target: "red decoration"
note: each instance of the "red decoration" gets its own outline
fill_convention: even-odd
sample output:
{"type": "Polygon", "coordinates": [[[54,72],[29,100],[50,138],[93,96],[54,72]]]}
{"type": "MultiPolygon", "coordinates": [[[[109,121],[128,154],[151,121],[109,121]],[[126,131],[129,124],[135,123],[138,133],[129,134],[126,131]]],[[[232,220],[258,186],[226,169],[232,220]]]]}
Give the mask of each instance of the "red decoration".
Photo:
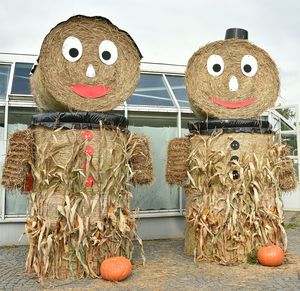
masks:
{"type": "Polygon", "coordinates": [[[86,184],[87,187],[91,187],[93,184],[94,180],[93,176],[89,176],[87,179],[86,184]]]}
{"type": "Polygon", "coordinates": [[[91,141],[93,138],[93,133],[89,130],[87,130],[82,133],[82,137],[84,140],[91,141]]]}
{"type": "Polygon", "coordinates": [[[87,161],[85,161],[83,167],[83,171],[86,172],[87,165],[87,161]]]}
{"type": "Polygon", "coordinates": [[[275,245],[270,245],[272,246],[260,247],[258,251],[257,256],[259,263],[265,266],[278,266],[282,264],[284,259],[284,253],[283,251],[279,246],[275,245]]]}
{"type": "Polygon", "coordinates": [[[102,278],[109,281],[121,281],[127,278],[131,273],[131,264],[130,260],[122,256],[118,256],[116,257],[112,257],[107,259],[103,261],[100,267],[100,273],[102,278]]]}
{"type": "Polygon", "coordinates": [[[224,107],[233,109],[237,108],[241,108],[249,105],[253,103],[258,99],[254,98],[247,99],[243,101],[233,102],[220,100],[216,98],[210,97],[209,98],[210,100],[215,103],[224,107]]]}
{"type": "Polygon", "coordinates": [[[24,185],[22,193],[23,192],[31,192],[33,188],[33,177],[31,173],[28,173],[26,177],[26,184],[24,185]]]}
{"type": "Polygon", "coordinates": [[[91,146],[87,145],[85,148],[85,154],[88,156],[92,156],[94,152],[94,148],[91,146]]]}

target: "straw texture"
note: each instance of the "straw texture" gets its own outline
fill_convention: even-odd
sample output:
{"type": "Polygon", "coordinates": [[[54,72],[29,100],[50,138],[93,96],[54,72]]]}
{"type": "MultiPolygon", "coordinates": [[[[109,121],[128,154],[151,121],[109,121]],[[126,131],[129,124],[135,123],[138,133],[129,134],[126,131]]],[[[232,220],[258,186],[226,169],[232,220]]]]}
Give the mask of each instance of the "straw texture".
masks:
{"type": "Polygon", "coordinates": [[[133,170],[134,174],[132,178],[133,185],[148,185],[152,182],[154,178],[152,162],[152,158],[150,150],[149,141],[147,137],[137,135],[133,134],[129,144],[129,148],[134,148],[132,156],[130,160],[131,168],[133,170]]]}
{"type": "Polygon", "coordinates": [[[272,141],[272,135],[247,133],[227,134],[218,133],[211,136],[191,135],[191,152],[189,158],[189,184],[186,188],[187,202],[185,240],[185,253],[194,256],[196,260],[209,260],[224,264],[234,264],[246,261],[248,253],[260,246],[268,243],[280,245],[285,251],[287,247],[287,239],[283,224],[283,209],[280,191],[280,174],[286,160],[282,159],[284,147],[272,141]],[[237,141],[241,144],[239,148],[232,149],[232,141],[237,141]],[[238,161],[231,161],[232,156],[239,157],[238,161]],[[235,179],[234,171],[239,172],[239,177],[235,179]]]}
{"type": "Polygon", "coordinates": [[[230,39],[223,41],[218,41],[210,43],[196,51],[189,61],[186,70],[186,87],[190,103],[194,113],[200,117],[205,113],[208,117],[223,118],[231,118],[233,119],[257,117],[267,109],[273,106],[279,94],[279,79],[277,67],[268,54],[263,50],[245,40],[230,39]],[[220,76],[216,77],[209,74],[207,68],[207,63],[208,57],[214,54],[221,56],[224,61],[224,71],[220,76]],[[241,61],[244,55],[251,55],[256,58],[258,65],[257,73],[252,77],[248,77],[243,74],[241,68],[241,61]],[[255,102],[242,108],[227,108],[211,101],[210,98],[216,98],[221,101],[240,102],[253,98],[257,98],[255,102]],[[230,91],[229,86],[229,81],[232,76],[236,76],[238,83],[238,91],[230,91]]]}
{"type": "Polygon", "coordinates": [[[128,98],[133,92],[136,86],[140,76],[140,70],[139,68],[141,55],[135,43],[129,35],[114,25],[107,19],[99,17],[90,17],[78,15],[72,17],[66,21],[59,24],[51,30],[44,40],[41,49],[39,59],[39,63],[31,78],[31,84],[35,102],[41,111],[67,111],[71,110],[80,111],[99,111],[103,112],[110,111],[128,98]],[[111,91],[104,96],[97,98],[87,99],[80,96],[73,91],[71,86],[75,84],[92,85],[102,85],[110,87],[111,91]],[[68,36],[73,36],[80,40],[83,48],[81,58],[73,63],[64,58],[62,51],[63,43],[68,36]],[[99,45],[104,40],[110,40],[117,46],[118,57],[115,63],[108,65],[101,61],[99,55],[99,45]],[[90,65],[94,66],[95,76],[91,78],[86,75],[87,69],[90,65]]]}
{"type": "Polygon", "coordinates": [[[283,161],[280,171],[279,182],[280,189],[283,191],[290,191],[296,189],[297,185],[297,179],[295,171],[293,166],[293,162],[288,156],[292,155],[291,154],[290,147],[287,145],[281,145],[282,147],[281,153],[281,157],[283,161]]]}
{"type": "Polygon", "coordinates": [[[33,190],[30,196],[31,213],[27,220],[26,229],[30,244],[26,265],[27,271],[36,273],[41,281],[44,277],[65,278],[97,277],[100,263],[107,257],[121,255],[131,258],[133,250],[133,237],[139,241],[141,248],[141,254],[144,261],[142,242],[136,232],[136,226],[134,217],[130,211],[130,202],[132,195],[130,191],[129,184],[133,177],[134,173],[130,166],[130,162],[136,150],[135,146],[131,146],[132,134],[116,129],[106,129],[100,124],[100,129],[91,129],[89,135],[93,139],[85,139],[82,134],[86,130],[66,130],[61,128],[54,130],[38,126],[33,129],[36,147],[36,155],[35,162],[30,163],[34,181],[33,190]]]}
{"type": "Polygon", "coordinates": [[[6,156],[5,161],[3,168],[2,181],[2,185],[7,189],[11,189],[22,188],[26,183],[26,176],[29,170],[29,164],[32,160],[33,152],[33,135],[31,130],[24,130],[22,131],[17,131],[10,137],[9,144],[9,149],[6,156]]]}
{"type": "Polygon", "coordinates": [[[190,141],[188,137],[184,138],[176,138],[170,141],[168,147],[168,151],[166,171],[166,179],[169,184],[174,185],[183,186],[187,181],[188,175],[187,177],[188,167],[188,160],[190,152],[190,141]]]}

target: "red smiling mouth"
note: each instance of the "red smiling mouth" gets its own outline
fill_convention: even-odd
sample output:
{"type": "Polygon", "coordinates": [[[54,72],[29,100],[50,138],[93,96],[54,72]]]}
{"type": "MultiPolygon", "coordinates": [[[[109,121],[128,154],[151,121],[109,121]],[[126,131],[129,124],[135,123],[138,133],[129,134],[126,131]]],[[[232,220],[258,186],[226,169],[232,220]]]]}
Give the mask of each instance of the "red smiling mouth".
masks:
{"type": "Polygon", "coordinates": [[[84,98],[91,99],[99,98],[104,96],[110,92],[111,92],[111,88],[107,86],[101,85],[96,85],[96,86],[80,84],[75,84],[71,86],[71,87],[74,93],[84,98]]]}
{"type": "Polygon", "coordinates": [[[247,100],[237,102],[223,101],[216,98],[210,97],[209,98],[210,100],[215,103],[224,107],[232,109],[241,108],[249,105],[255,102],[258,99],[254,98],[246,99],[247,100]]]}

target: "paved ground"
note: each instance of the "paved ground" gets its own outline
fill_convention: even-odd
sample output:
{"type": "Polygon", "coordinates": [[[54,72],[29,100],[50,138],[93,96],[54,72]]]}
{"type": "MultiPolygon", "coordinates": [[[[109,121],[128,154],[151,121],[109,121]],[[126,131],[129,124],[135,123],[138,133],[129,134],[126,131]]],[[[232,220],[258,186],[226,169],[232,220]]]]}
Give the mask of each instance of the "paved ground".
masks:
{"type": "Polygon", "coordinates": [[[107,282],[101,279],[88,279],[77,281],[71,281],[48,280],[42,287],[37,281],[36,277],[28,275],[24,270],[25,259],[27,252],[27,246],[15,247],[6,247],[0,248],[0,290],[94,290],[128,290],[132,291],[137,290],[209,290],[300,290],[300,227],[298,226],[294,229],[288,229],[289,246],[285,264],[276,268],[265,267],[258,265],[223,266],[207,263],[202,263],[195,265],[192,258],[183,255],[183,240],[168,240],[144,241],[144,247],[147,259],[147,263],[145,267],[142,266],[138,258],[134,260],[133,273],[127,280],[119,283],[115,283],[107,282]]]}

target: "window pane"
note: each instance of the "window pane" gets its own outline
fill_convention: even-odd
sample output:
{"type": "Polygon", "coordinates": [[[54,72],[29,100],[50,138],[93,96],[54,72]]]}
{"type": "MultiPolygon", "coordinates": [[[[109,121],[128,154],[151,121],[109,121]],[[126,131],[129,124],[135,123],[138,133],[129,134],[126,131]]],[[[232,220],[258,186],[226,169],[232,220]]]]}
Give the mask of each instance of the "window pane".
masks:
{"type": "Polygon", "coordinates": [[[293,156],[297,156],[297,136],[295,132],[290,132],[292,133],[282,133],[281,135],[282,143],[289,145],[292,157],[293,156]]]}
{"type": "Polygon", "coordinates": [[[174,106],[169,94],[165,86],[161,75],[153,75],[141,74],[141,77],[139,81],[138,86],[132,96],[127,100],[128,105],[136,105],[157,106],[174,106]]]}
{"type": "Polygon", "coordinates": [[[6,190],[5,203],[5,214],[8,215],[25,215],[27,211],[28,197],[28,195],[23,194],[18,190],[8,190],[7,192],[6,190]]]}
{"type": "Polygon", "coordinates": [[[284,130],[282,131],[287,130],[292,130],[293,128],[285,122],[286,121],[281,120],[281,130],[284,130]]]}
{"type": "Polygon", "coordinates": [[[130,131],[139,134],[147,136],[149,138],[154,170],[155,180],[150,186],[141,186],[133,187],[133,199],[131,205],[131,209],[138,208],[141,210],[164,210],[179,209],[179,197],[178,188],[169,186],[166,181],[165,176],[165,171],[167,155],[167,149],[169,141],[177,136],[176,120],[176,116],[169,116],[164,120],[161,115],[157,115],[151,120],[149,116],[144,116],[134,117],[129,115],[130,131]],[[145,126],[140,125],[144,123],[145,126]]]}
{"type": "Polygon", "coordinates": [[[175,95],[178,102],[181,107],[185,107],[189,108],[189,103],[186,91],[185,85],[184,76],[176,76],[166,75],[167,79],[175,95]]]}
{"type": "MultiPolygon", "coordinates": [[[[32,119],[32,115],[36,113],[34,108],[17,108],[9,108],[8,125],[8,135],[10,135],[17,130],[23,130],[27,129],[29,124],[30,124],[32,119]]],[[[26,213],[27,199],[27,195],[22,194],[17,190],[15,191],[6,191],[6,195],[5,200],[6,200],[5,209],[5,214],[10,215],[18,215],[26,213]]]]}
{"type": "Polygon", "coordinates": [[[10,69],[10,65],[0,64],[0,100],[3,99],[5,99],[7,93],[7,89],[9,77],[10,69]]]}
{"type": "Polygon", "coordinates": [[[150,140],[151,151],[152,155],[155,178],[154,182],[149,186],[138,186],[133,189],[133,194],[132,209],[137,208],[141,210],[160,210],[179,209],[179,199],[177,187],[172,187],[168,185],[165,179],[165,171],[167,147],[170,140],[176,136],[177,130],[176,128],[162,128],[140,127],[131,127],[130,130],[135,133],[146,135],[150,140]]]}
{"type": "MultiPolygon", "coordinates": [[[[2,173],[3,164],[5,155],[4,148],[4,107],[0,107],[0,172],[2,173]]],[[[0,216],[2,213],[2,195],[4,195],[4,190],[2,186],[0,184],[0,216]]]]}
{"type": "Polygon", "coordinates": [[[290,122],[290,125],[289,124],[282,120],[281,121],[281,130],[289,130],[293,129],[292,126],[290,126],[292,125],[296,126],[295,125],[295,117],[296,115],[295,108],[279,108],[275,110],[278,112],[287,119],[288,122],[290,122]]]}
{"type": "Polygon", "coordinates": [[[13,80],[12,89],[11,93],[14,94],[18,94],[31,95],[31,93],[29,81],[29,74],[33,65],[32,63],[16,63],[15,68],[13,80]]]}
{"type": "Polygon", "coordinates": [[[298,159],[293,159],[293,163],[295,172],[297,179],[298,182],[299,180],[299,163],[298,159]]]}

